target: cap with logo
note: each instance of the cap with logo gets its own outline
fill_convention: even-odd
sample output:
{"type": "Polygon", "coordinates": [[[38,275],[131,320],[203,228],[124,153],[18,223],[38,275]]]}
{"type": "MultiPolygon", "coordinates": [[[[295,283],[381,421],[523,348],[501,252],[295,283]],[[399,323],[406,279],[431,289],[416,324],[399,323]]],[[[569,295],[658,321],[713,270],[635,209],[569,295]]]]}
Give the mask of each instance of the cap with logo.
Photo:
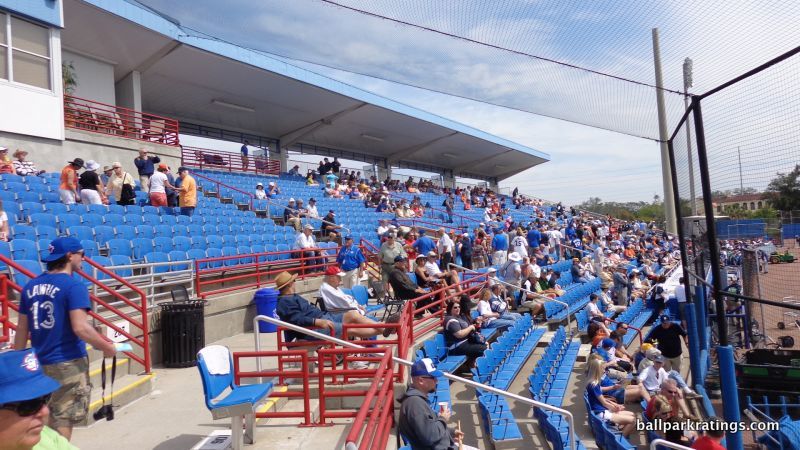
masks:
{"type": "Polygon", "coordinates": [[[55,261],[63,257],[68,253],[76,253],[83,250],[83,247],[78,239],[71,237],[59,237],[51,242],[49,246],[49,254],[43,258],[43,262],[50,262],[55,261]]]}
{"type": "Polygon", "coordinates": [[[423,376],[440,377],[443,375],[441,371],[437,369],[430,358],[421,358],[414,363],[411,368],[411,376],[414,377],[423,376]]]}
{"type": "Polygon", "coordinates": [[[45,375],[32,349],[21,351],[12,351],[0,353],[0,405],[5,404],[25,401],[35,399],[51,393],[61,387],[57,381],[45,375]]]}

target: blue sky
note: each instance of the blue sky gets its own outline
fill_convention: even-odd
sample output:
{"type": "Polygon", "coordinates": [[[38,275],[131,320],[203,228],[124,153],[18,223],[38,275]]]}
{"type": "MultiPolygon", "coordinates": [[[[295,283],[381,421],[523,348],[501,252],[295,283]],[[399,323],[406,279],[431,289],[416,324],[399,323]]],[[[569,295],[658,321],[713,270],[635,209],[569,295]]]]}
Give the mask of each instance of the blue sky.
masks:
{"type": "MultiPolygon", "coordinates": [[[[199,0],[146,0],[142,2],[180,20],[182,24],[231,42],[294,59],[297,65],[549,153],[553,161],[513,177],[504,183],[541,197],[575,203],[595,195],[607,200],[649,200],[662,193],[659,146],[652,141],[397,84],[377,77],[606,127],[633,134],[655,136],[655,95],[652,89],[558,67],[357,14],[314,0],[225,1],[199,0]]],[[[653,83],[651,27],[660,27],[665,80],[668,88],[681,89],[683,58],[690,54],[695,61],[695,93],[704,91],[800,43],[800,9],[788,1],[732,2],[718,0],[653,2],[609,0],[570,2],[554,0],[521,0],[505,2],[350,0],[339,0],[345,4],[474,39],[626,77],[645,83],[653,83]]],[[[762,157],[764,149],[755,146],[742,150],[743,163],[750,167],[762,157]]],[[[682,111],[682,99],[668,94],[668,113],[673,125],[682,111]]],[[[721,133],[709,137],[718,139],[718,148],[727,151],[737,143],[721,133]]],[[[750,178],[750,184],[764,186],[763,175],[775,171],[771,165],[750,178]]],[[[720,183],[725,188],[735,180],[723,177],[720,183]]]]}

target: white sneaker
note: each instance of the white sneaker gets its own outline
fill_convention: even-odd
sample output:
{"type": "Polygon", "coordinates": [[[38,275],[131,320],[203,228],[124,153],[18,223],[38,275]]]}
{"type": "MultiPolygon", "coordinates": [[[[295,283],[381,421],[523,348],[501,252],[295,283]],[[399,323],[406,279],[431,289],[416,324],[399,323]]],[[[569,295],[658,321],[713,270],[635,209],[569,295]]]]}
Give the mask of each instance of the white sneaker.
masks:
{"type": "Polygon", "coordinates": [[[360,370],[368,369],[370,366],[368,362],[364,361],[355,361],[350,363],[350,367],[351,369],[360,370]]]}

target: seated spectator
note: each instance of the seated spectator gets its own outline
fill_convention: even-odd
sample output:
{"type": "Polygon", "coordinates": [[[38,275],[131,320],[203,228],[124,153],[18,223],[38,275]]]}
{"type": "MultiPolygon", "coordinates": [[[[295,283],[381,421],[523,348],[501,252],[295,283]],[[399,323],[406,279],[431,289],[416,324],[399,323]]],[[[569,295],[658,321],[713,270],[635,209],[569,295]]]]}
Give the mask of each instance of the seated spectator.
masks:
{"type": "Polygon", "coordinates": [[[586,271],[580,262],[580,258],[572,258],[572,264],[570,270],[572,276],[573,282],[582,283],[586,283],[591,280],[586,276],[586,271]]]}
{"type": "MultiPolygon", "coordinates": [[[[306,224],[301,232],[297,234],[294,245],[294,249],[299,251],[299,257],[306,258],[311,258],[315,256],[322,256],[322,250],[318,249],[318,247],[313,234],[314,229],[312,225],[306,224]]],[[[302,263],[304,265],[318,265],[325,260],[319,259],[305,259],[302,263]]]]}
{"type": "Polygon", "coordinates": [[[323,218],[320,226],[320,230],[321,236],[329,241],[339,241],[339,233],[343,226],[336,224],[335,211],[330,209],[327,214],[323,218]]]}
{"type": "Polygon", "coordinates": [[[313,197],[308,199],[308,205],[306,208],[306,216],[310,218],[319,219],[320,217],[318,210],[316,206],[317,202],[316,201],[313,197]]]}
{"type": "Polygon", "coordinates": [[[547,276],[547,271],[542,270],[539,278],[533,286],[533,290],[538,294],[549,298],[553,298],[557,297],[557,293],[556,289],[551,288],[547,276]]]}
{"type": "Polygon", "coordinates": [[[268,183],[267,197],[268,196],[269,198],[273,198],[277,197],[281,193],[279,188],[276,183],[276,182],[272,181],[268,183]]]}
{"type": "Polygon", "coordinates": [[[100,166],[97,162],[90,160],[85,163],[85,171],[79,176],[78,183],[80,190],[81,203],[85,204],[103,204],[108,202],[104,192],[105,190],[96,171],[100,166]]]}
{"type": "Polygon", "coordinates": [[[487,328],[507,328],[513,325],[515,321],[520,320],[522,316],[517,313],[513,313],[508,310],[508,303],[499,294],[498,288],[498,296],[494,294],[491,289],[484,288],[479,294],[479,301],[477,307],[478,312],[483,319],[483,326],[487,328]]]}
{"type": "Polygon", "coordinates": [[[33,350],[0,352],[0,382],[3,386],[0,390],[0,448],[10,450],[52,449],[77,450],[67,439],[48,426],[50,413],[48,405],[51,395],[59,389],[60,383],[45,374],[33,350]]]}
{"type": "MultiPolygon", "coordinates": [[[[678,418],[687,418],[692,419],[694,418],[684,400],[677,383],[674,379],[665,378],[661,383],[659,387],[656,391],[650,390],[645,384],[645,387],[652,396],[644,412],[645,416],[650,419],[654,419],[655,406],[654,398],[659,394],[667,399],[671,406],[671,414],[669,418],[673,419],[678,418]]],[[[656,366],[654,364],[650,369],[656,366]]]]}
{"type": "MultiPolygon", "coordinates": [[[[281,320],[302,327],[314,327],[325,328],[330,336],[342,337],[342,324],[366,324],[373,325],[377,328],[355,328],[348,331],[350,336],[358,338],[368,338],[382,334],[386,338],[395,332],[395,328],[383,328],[382,325],[396,323],[399,319],[399,313],[388,317],[385,323],[375,322],[367,318],[358,311],[352,310],[339,313],[323,312],[314,306],[301,296],[295,293],[295,280],[298,274],[291,274],[285,271],[277,276],[275,280],[276,286],[280,293],[277,306],[276,313],[281,320]]],[[[302,339],[312,339],[303,334],[287,330],[287,340],[302,339]]]]}
{"type": "Polygon", "coordinates": [[[627,438],[633,432],[636,418],[635,414],[631,411],[626,411],[624,405],[621,405],[609,399],[604,396],[601,387],[601,381],[605,371],[603,362],[597,359],[591,359],[589,363],[589,368],[588,375],[589,381],[586,387],[590,407],[593,413],[597,414],[601,420],[613,422],[620,428],[623,436],[627,438]]]}
{"type": "Polygon", "coordinates": [[[8,153],[8,147],[0,147],[0,174],[15,174],[15,169],[13,161],[9,158],[8,153]]]}
{"type": "Polygon", "coordinates": [[[301,231],[302,227],[302,223],[300,217],[300,213],[295,202],[295,198],[290,198],[287,207],[285,207],[283,215],[284,219],[284,224],[287,226],[292,226],[297,232],[301,231]]]}
{"type": "Polygon", "coordinates": [[[524,291],[520,291],[520,298],[519,307],[529,309],[533,317],[540,315],[544,316],[545,312],[542,296],[550,297],[547,295],[539,292],[539,283],[532,271],[522,283],[521,286],[524,291]]]}
{"type": "Polygon", "coordinates": [[[362,315],[366,315],[366,311],[364,307],[358,304],[354,297],[345,293],[340,287],[342,284],[342,279],[346,274],[337,266],[329,266],[325,271],[324,280],[320,287],[320,293],[327,311],[331,313],[337,313],[352,310],[359,311],[362,315]]]}
{"type": "Polygon", "coordinates": [[[268,197],[264,188],[263,184],[259,182],[259,183],[256,184],[256,188],[254,193],[255,199],[262,200],[268,198],[268,197]]]}
{"type": "Polygon", "coordinates": [[[294,176],[301,176],[299,173],[299,165],[295,165],[289,170],[288,174],[294,176]]]}
{"type": "MultiPolygon", "coordinates": [[[[627,403],[634,403],[643,400],[648,401],[650,397],[646,390],[639,384],[630,384],[630,377],[619,377],[622,373],[612,370],[606,370],[601,379],[601,390],[603,395],[611,397],[617,404],[623,405],[627,403]],[[619,378],[611,377],[612,374],[619,378]]],[[[590,360],[602,361],[598,356],[592,355],[590,360]]]]}
{"type": "Polygon", "coordinates": [[[0,202],[0,241],[8,242],[10,238],[9,218],[7,214],[4,209],[3,204],[1,199],[0,202]]]}
{"type": "Polygon", "coordinates": [[[613,311],[618,314],[626,310],[628,308],[623,305],[615,305],[611,297],[609,286],[604,286],[606,287],[601,287],[601,291],[600,298],[606,309],[613,311]]]}
{"type": "Polygon", "coordinates": [[[653,356],[652,360],[652,365],[646,366],[645,369],[640,372],[638,376],[639,381],[650,394],[654,395],[660,391],[663,382],[667,380],[669,376],[667,372],[664,368],[664,357],[659,354],[653,356]]]}
{"type": "Polygon", "coordinates": [[[589,297],[589,302],[586,306],[587,315],[589,320],[596,320],[602,323],[604,322],[606,318],[604,313],[600,310],[598,305],[599,301],[599,296],[593,292],[589,297]]]}
{"type": "Polygon", "coordinates": [[[26,161],[26,158],[29,152],[19,149],[18,148],[12,156],[16,159],[13,163],[14,172],[18,175],[22,176],[39,175],[46,172],[43,170],[38,170],[34,163],[30,161],[26,161]]]}
{"type": "Polygon", "coordinates": [[[319,186],[319,185],[315,180],[315,176],[313,172],[309,172],[307,175],[306,180],[306,185],[309,186],[319,186]]]}
{"type": "Polygon", "coordinates": [[[418,254],[420,255],[416,255],[414,267],[414,273],[416,277],[417,285],[422,288],[429,288],[435,286],[438,280],[432,278],[428,276],[426,272],[425,267],[427,256],[422,254],[418,254]]]}
{"type": "Polygon", "coordinates": [[[393,291],[396,298],[402,300],[408,300],[416,298],[427,293],[424,289],[418,286],[408,277],[407,270],[407,258],[403,255],[399,255],[394,258],[394,262],[388,276],[388,281],[393,291]]]}
{"type": "Polygon", "coordinates": [[[427,260],[424,265],[425,273],[430,280],[434,282],[441,281],[446,286],[455,286],[456,293],[460,294],[462,290],[459,281],[458,273],[454,270],[448,270],[442,271],[437,264],[437,259],[438,255],[433,251],[430,251],[427,255],[427,260]]]}
{"type": "Polygon", "coordinates": [[[461,304],[458,302],[450,302],[447,306],[444,321],[444,332],[445,342],[448,347],[448,354],[453,355],[466,355],[469,360],[468,364],[470,367],[474,364],[474,360],[482,355],[488,347],[479,331],[482,320],[479,318],[477,324],[470,324],[462,317],[461,304]]]}
{"type": "Polygon", "coordinates": [[[408,441],[411,447],[415,449],[468,450],[477,450],[473,447],[466,446],[462,443],[463,433],[455,429],[446,427],[452,413],[448,407],[442,410],[432,410],[428,395],[436,391],[438,384],[437,379],[442,376],[442,372],[435,367],[432,360],[427,357],[416,361],[410,370],[411,382],[407,390],[399,399],[400,405],[399,419],[397,428],[399,433],[408,441]]]}

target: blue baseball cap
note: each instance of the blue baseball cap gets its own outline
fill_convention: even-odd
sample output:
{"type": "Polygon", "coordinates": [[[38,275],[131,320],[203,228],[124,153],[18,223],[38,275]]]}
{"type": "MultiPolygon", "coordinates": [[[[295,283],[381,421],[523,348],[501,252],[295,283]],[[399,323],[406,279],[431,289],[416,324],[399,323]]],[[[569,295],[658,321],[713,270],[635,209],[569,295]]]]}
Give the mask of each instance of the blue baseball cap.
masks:
{"type": "Polygon", "coordinates": [[[60,385],[57,381],[45,375],[33,350],[29,349],[22,351],[12,351],[0,353],[0,404],[4,404],[35,399],[51,393],[58,389],[60,385]]]}
{"type": "Polygon", "coordinates": [[[663,322],[669,322],[671,321],[671,317],[667,314],[662,314],[659,318],[660,321],[663,322]]]}
{"type": "Polygon", "coordinates": [[[613,340],[609,338],[604,338],[601,342],[601,347],[606,348],[611,348],[616,347],[616,342],[613,340]]]}
{"type": "Polygon", "coordinates": [[[353,240],[353,237],[349,235],[345,237],[345,241],[349,240],[353,240]]]}
{"type": "Polygon", "coordinates": [[[55,261],[63,257],[68,253],[75,253],[84,250],[79,240],[72,237],[59,237],[51,242],[49,246],[50,254],[43,258],[43,262],[50,262],[55,261]]]}
{"type": "Polygon", "coordinates": [[[412,365],[411,370],[411,377],[420,376],[425,376],[440,377],[443,375],[442,372],[435,367],[432,360],[429,358],[423,358],[418,360],[412,365]]]}

